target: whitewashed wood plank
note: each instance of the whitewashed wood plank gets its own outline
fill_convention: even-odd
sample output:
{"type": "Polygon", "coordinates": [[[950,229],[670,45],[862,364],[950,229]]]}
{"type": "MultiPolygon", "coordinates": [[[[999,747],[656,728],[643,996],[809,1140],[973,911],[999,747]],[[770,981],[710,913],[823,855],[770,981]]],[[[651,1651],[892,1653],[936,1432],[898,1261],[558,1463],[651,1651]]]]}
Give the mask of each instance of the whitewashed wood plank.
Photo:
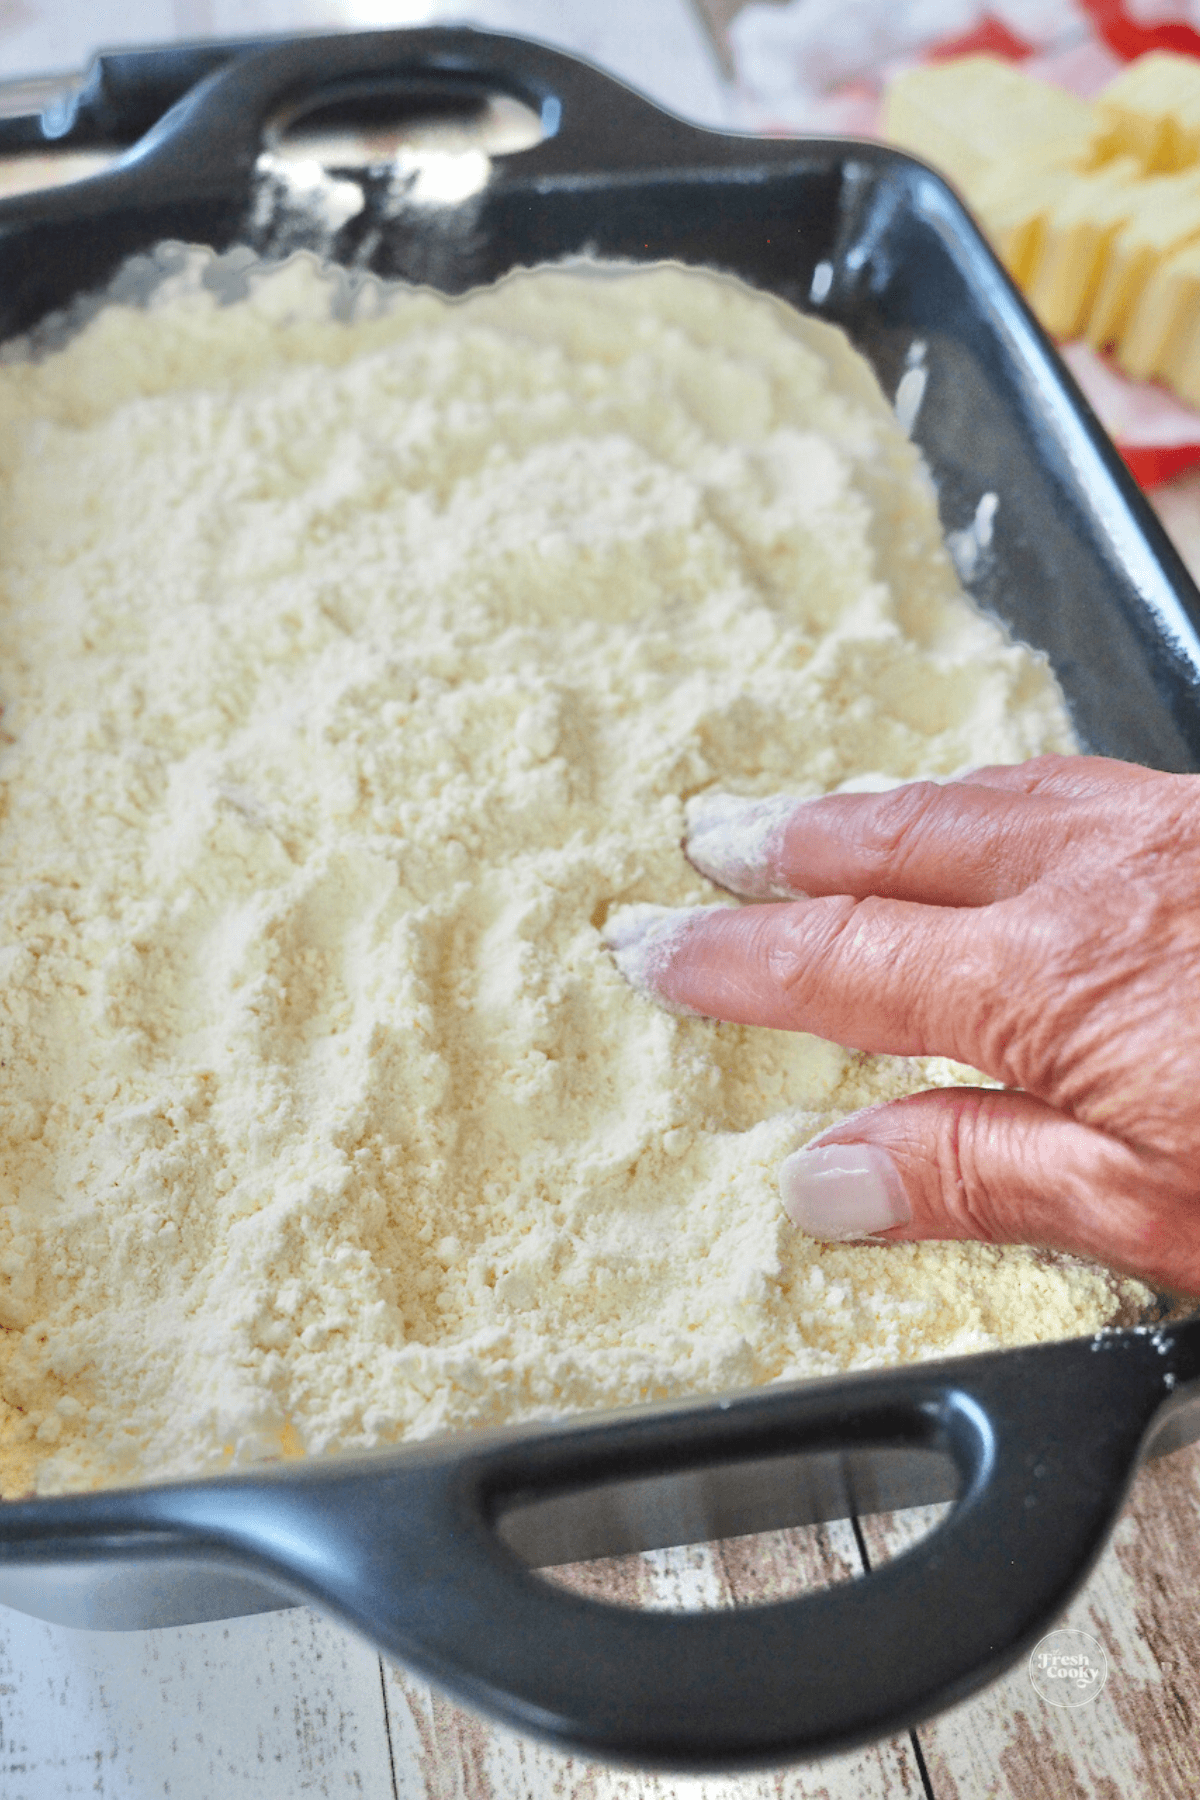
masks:
{"type": "Polygon", "coordinates": [[[379,1659],[372,1650],[313,1611],[297,1609],[239,1620],[135,1633],[76,1632],[0,1608],[0,1796],[5,1800],[223,1800],[339,1799],[355,1795],[390,1800],[393,1788],[379,1659]]]}
{"type": "MultiPolygon", "coordinates": [[[[951,1710],[918,1732],[936,1800],[1175,1800],[1200,1794],[1200,1563],[1200,1449],[1191,1447],[1142,1470],[1114,1538],[1087,1585],[1059,1624],[1089,1633],[1102,1645],[1110,1668],[1104,1692],[1083,1708],[1049,1706],[1034,1690],[1024,1663],[973,1700],[951,1710]]],[[[861,1523],[872,1561],[905,1547],[921,1529],[925,1508],[861,1523]]]]}
{"type": "Polygon", "coordinates": [[[691,1778],[611,1768],[583,1758],[569,1756],[503,1728],[488,1725],[400,1671],[389,1671],[388,1690],[398,1792],[403,1800],[605,1800],[902,1800],[921,1795],[920,1777],[907,1737],[802,1767],[738,1776],[691,1778]]]}
{"type": "MultiPolygon", "coordinates": [[[[902,1800],[915,1800],[923,1792],[920,1777],[907,1737],[803,1767],[735,1777],[687,1778],[616,1769],[564,1754],[473,1717],[404,1671],[387,1670],[387,1693],[398,1793],[406,1800],[902,1800]]],[[[849,1523],[834,1524],[576,1565],[554,1572],[554,1578],[578,1592],[615,1603],[675,1610],[742,1604],[768,1600],[859,1574],[862,1566],[849,1523]]]]}

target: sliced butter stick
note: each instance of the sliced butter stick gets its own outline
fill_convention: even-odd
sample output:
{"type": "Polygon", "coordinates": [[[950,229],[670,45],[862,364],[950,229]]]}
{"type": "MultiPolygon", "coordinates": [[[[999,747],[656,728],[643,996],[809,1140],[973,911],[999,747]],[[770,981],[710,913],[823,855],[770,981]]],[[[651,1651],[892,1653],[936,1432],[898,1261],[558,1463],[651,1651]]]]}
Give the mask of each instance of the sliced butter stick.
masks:
{"type": "MultiPolygon", "coordinates": [[[[1185,323],[1182,322],[1174,343],[1168,348],[1167,365],[1164,377],[1184,401],[1200,409],[1200,310],[1194,300],[1185,323]]],[[[1200,260],[1194,260],[1192,266],[1193,296],[1200,296],[1200,260]]]]}
{"type": "Polygon", "coordinates": [[[1200,392],[1200,366],[1195,359],[1200,348],[1196,341],[1200,324],[1200,242],[1194,242],[1162,261],[1145,287],[1117,350],[1117,359],[1126,373],[1137,379],[1159,378],[1193,401],[1200,392]]]}
{"type": "Polygon", "coordinates": [[[1041,152],[990,166],[965,189],[966,198],[1014,281],[1023,289],[1027,287],[1041,259],[1045,247],[1048,218],[1053,208],[1065,198],[1077,177],[1068,169],[1049,166],[1041,152]]]}
{"type": "Polygon", "coordinates": [[[1178,171],[1200,160],[1200,59],[1158,50],[1137,58],[1096,97],[1095,112],[1104,134],[1102,150],[1112,155],[1134,155],[1147,173],[1178,171]]]}
{"type": "Polygon", "coordinates": [[[1106,166],[1075,178],[1048,211],[1041,251],[1027,282],[1027,295],[1042,324],[1052,335],[1069,339],[1080,335],[1091,312],[1108,248],[1119,229],[1135,214],[1141,202],[1140,164],[1132,157],[1121,157],[1106,166]]]}
{"type": "Polygon", "coordinates": [[[1076,166],[1087,167],[1094,155],[1095,119],[1090,105],[1074,95],[1024,75],[998,58],[967,57],[901,73],[890,84],[884,99],[883,132],[888,141],[941,169],[965,191],[990,167],[1047,150],[1058,160],[1074,159],[1076,166]]]}
{"type": "Polygon", "coordinates": [[[1087,340],[1097,349],[1111,344],[1120,349],[1143,295],[1165,258],[1200,236],[1200,169],[1177,175],[1147,179],[1140,183],[1136,210],[1118,230],[1107,247],[1096,295],[1086,327],[1087,340]]]}

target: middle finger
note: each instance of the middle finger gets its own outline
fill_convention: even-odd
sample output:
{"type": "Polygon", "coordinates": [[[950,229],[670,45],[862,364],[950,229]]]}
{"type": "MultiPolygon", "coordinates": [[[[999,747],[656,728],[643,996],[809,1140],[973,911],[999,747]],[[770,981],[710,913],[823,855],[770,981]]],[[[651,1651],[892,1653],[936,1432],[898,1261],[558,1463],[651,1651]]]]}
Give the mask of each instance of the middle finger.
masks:
{"type": "Polygon", "coordinates": [[[874,898],[858,902],[842,896],[783,905],[681,908],[632,906],[612,915],[603,936],[629,984],[676,1009],[743,1024],[807,1032],[865,1051],[909,1055],[943,1054],[1006,1078],[999,1066],[997,1019],[1011,997],[1008,938],[997,913],[936,908],[874,898]]]}

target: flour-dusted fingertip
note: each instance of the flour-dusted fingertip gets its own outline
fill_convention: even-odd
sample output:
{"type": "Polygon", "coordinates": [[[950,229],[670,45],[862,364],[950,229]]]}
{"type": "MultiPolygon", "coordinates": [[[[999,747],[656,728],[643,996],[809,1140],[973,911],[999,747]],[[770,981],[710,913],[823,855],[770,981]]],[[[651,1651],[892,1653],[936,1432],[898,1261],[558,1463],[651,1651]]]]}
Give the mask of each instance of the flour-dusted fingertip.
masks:
{"type": "Polygon", "coordinates": [[[784,1209],[792,1223],[814,1238],[829,1241],[859,1240],[911,1222],[912,1210],[893,1158],[879,1146],[859,1143],[807,1146],[786,1159],[779,1171],[780,1191],[784,1209]]]}
{"type": "Polygon", "coordinates": [[[804,897],[800,890],[787,885],[781,872],[783,843],[787,823],[804,800],[796,795],[749,797],[709,790],[690,799],[685,807],[685,853],[694,866],[717,885],[749,899],[766,900],[804,897]]]}
{"type": "Polygon", "coordinates": [[[688,909],[674,908],[645,903],[620,906],[606,921],[601,932],[602,942],[616,955],[636,951],[639,947],[661,935],[688,909]]]}
{"type": "Polygon", "coordinates": [[[621,907],[606,921],[601,934],[603,943],[611,952],[619,972],[633,989],[653,999],[668,1010],[681,1016],[698,1016],[694,1009],[676,1001],[663,991],[663,982],[686,937],[698,918],[725,909],[719,906],[674,908],[642,903],[621,907]]]}

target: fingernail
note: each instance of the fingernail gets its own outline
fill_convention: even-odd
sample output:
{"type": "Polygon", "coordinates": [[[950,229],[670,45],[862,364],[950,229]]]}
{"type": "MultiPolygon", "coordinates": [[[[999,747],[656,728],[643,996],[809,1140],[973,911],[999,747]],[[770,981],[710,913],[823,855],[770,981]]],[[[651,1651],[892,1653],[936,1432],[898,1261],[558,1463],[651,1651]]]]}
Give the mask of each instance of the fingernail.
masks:
{"type": "Polygon", "coordinates": [[[763,900],[805,897],[802,892],[784,883],[779,872],[786,823],[803,801],[800,797],[784,795],[754,798],[709,791],[687,802],[685,852],[695,867],[718,885],[747,898],[763,900]]]}
{"type": "Polygon", "coordinates": [[[859,1239],[909,1222],[913,1216],[895,1164],[886,1151],[872,1144],[832,1144],[818,1147],[805,1147],[785,1160],[780,1169],[780,1187],[784,1210],[795,1225],[813,1237],[828,1241],[859,1239]]]}
{"type": "Polygon", "coordinates": [[[601,939],[612,953],[619,972],[634,989],[651,997],[674,1012],[695,1017],[694,1010],[665,998],[659,990],[659,984],[675,957],[685,936],[698,916],[725,909],[718,906],[673,908],[647,904],[636,904],[621,908],[606,921],[601,939]]]}

